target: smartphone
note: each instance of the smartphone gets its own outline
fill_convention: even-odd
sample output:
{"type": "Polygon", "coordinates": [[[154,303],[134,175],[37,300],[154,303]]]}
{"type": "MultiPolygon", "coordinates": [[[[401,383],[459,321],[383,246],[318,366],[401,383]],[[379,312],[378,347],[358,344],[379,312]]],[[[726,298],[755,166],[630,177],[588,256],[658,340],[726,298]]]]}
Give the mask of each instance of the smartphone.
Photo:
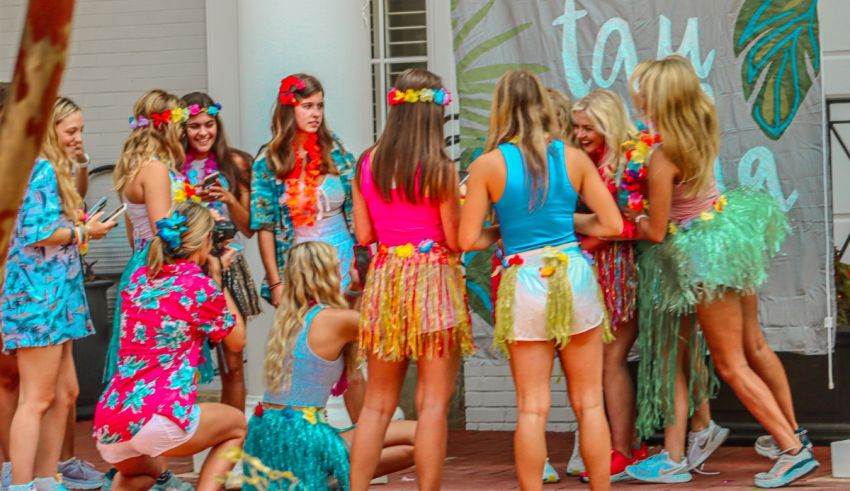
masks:
{"type": "Polygon", "coordinates": [[[201,185],[202,188],[207,188],[217,183],[218,179],[220,175],[220,172],[213,172],[205,177],[202,182],[201,185]]]}
{"type": "Polygon", "coordinates": [[[94,204],[88,211],[88,216],[92,216],[104,210],[108,200],[108,196],[104,196],[94,204]]]}
{"type": "Polygon", "coordinates": [[[463,186],[469,178],[469,173],[467,172],[461,179],[459,182],[459,186],[463,186]]]}
{"type": "Polygon", "coordinates": [[[109,214],[105,216],[101,219],[101,222],[105,222],[117,219],[120,215],[124,213],[127,208],[127,203],[122,203],[119,207],[114,210],[109,214]]]}

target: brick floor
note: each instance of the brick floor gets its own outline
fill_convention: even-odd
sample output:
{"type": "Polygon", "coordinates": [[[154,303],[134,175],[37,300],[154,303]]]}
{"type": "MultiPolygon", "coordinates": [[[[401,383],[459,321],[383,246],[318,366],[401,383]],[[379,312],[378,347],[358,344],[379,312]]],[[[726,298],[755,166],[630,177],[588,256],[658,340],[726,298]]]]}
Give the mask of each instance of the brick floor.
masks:
{"type": "MultiPolygon", "coordinates": [[[[485,490],[489,491],[517,489],[513,467],[512,432],[487,432],[455,431],[450,433],[447,459],[444,473],[443,490],[485,490]]],[[[751,447],[722,447],[706,465],[706,470],[720,473],[716,475],[696,475],[691,483],[673,486],[630,483],[614,484],[613,489],[643,491],[674,489],[683,491],[692,489],[717,490],[754,489],[751,478],[755,473],[769,469],[771,463],[755,454],[751,447]]],[[[791,489],[819,490],[824,489],[850,489],[850,480],[832,479],[828,447],[817,447],[815,452],[822,465],[814,474],[791,489]]],[[[104,470],[108,467],[100,458],[90,437],[91,422],[80,422],[77,426],[76,440],[78,456],[93,463],[100,469],[104,470]]],[[[564,470],[572,445],[572,434],[549,433],[547,437],[552,463],[560,471],[564,470]]],[[[390,475],[390,483],[372,487],[377,491],[414,490],[416,486],[414,469],[390,475]]],[[[544,491],[567,489],[590,489],[575,478],[564,478],[560,484],[545,485],[544,491]]],[[[169,467],[178,474],[191,473],[191,459],[173,459],[169,467]]]]}

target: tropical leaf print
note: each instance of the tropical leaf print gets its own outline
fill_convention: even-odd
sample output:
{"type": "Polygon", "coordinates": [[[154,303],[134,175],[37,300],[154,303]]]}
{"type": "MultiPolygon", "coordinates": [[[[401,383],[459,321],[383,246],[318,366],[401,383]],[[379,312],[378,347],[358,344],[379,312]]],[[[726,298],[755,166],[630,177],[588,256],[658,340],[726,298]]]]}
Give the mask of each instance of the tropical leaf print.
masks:
{"type": "Polygon", "coordinates": [[[766,136],[774,140],[780,139],[793,120],[820,71],[820,54],[817,0],[745,0],[739,12],[735,27],[734,44],[736,57],[745,55],[741,65],[741,74],[745,97],[752,104],[752,116],[766,136]]]}

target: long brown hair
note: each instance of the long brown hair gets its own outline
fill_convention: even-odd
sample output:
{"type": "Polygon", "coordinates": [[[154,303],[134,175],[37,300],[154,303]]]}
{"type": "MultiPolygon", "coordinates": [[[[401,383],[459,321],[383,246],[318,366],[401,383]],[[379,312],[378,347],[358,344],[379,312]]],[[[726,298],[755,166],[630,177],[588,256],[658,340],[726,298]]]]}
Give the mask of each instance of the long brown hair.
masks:
{"type": "MultiPolygon", "coordinates": [[[[185,159],[185,155],[181,141],[183,133],[183,126],[179,123],[169,122],[158,127],[151,123],[146,126],[139,126],[131,131],[125,142],[122,153],[113,172],[113,180],[117,194],[122,195],[124,189],[135,177],[138,172],[140,164],[152,159],[163,159],[170,170],[177,172],[185,159]]],[[[183,106],[182,101],[174,95],[159,89],[155,89],[147,92],[138,99],[133,108],[133,116],[137,119],[140,115],[150,120],[150,115],[183,106]]]]}
{"type": "MultiPolygon", "coordinates": [[[[229,146],[224,127],[218,113],[213,116],[216,123],[216,137],[211,150],[215,156],[218,168],[227,180],[234,195],[239,198],[241,188],[250,186],[249,180],[234,161],[235,150],[229,146]]],[[[215,106],[215,102],[208,94],[201,92],[193,92],[185,95],[181,99],[187,108],[197,104],[200,108],[215,106]]],[[[184,132],[183,140],[184,150],[188,156],[191,152],[187,133],[184,132]]],[[[246,161],[251,162],[251,157],[246,161]]]]}
{"type": "MultiPolygon", "coordinates": [[[[451,198],[456,192],[457,181],[456,170],[446,151],[444,136],[444,107],[434,102],[416,102],[393,105],[389,111],[385,127],[376,143],[361,156],[356,178],[359,182],[364,156],[371,154],[371,168],[375,184],[382,198],[387,202],[391,201],[394,188],[399,192],[401,199],[413,203],[418,203],[426,199],[438,202],[451,198]]],[[[425,69],[407,69],[398,76],[394,85],[396,90],[402,92],[409,90],[417,91],[425,88],[436,89],[442,88],[441,78],[425,69]]]]}
{"type": "Polygon", "coordinates": [[[73,162],[60,142],[60,138],[57,131],[57,127],[64,119],[81,110],[72,100],[64,97],[58,97],[54,104],[50,123],[47,127],[40,154],[50,162],[55,172],[63,212],[67,218],[73,221],[77,219],[77,212],[82,206],[82,199],[77,190],[72,175],[72,168],[73,162]]]}
{"type": "MultiPolygon", "coordinates": [[[[265,149],[267,164],[277,177],[282,178],[286,176],[293,170],[295,162],[295,156],[292,145],[298,130],[294,114],[295,106],[281,103],[279,98],[275,104],[272,120],[272,139],[266,144],[265,149]]],[[[336,175],[340,172],[333,163],[330,155],[333,144],[333,137],[326,124],[326,118],[323,117],[317,135],[322,154],[322,161],[321,172],[336,175]]],[[[295,99],[299,102],[317,93],[325,94],[323,87],[318,79],[309,74],[299,73],[292,75],[304,83],[304,89],[294,91],[295,99]]]]}
{"type": "Polygon", "coordinates": [[[502,143],[515,142],[523,156],[531,191],[530,208],[545,199],[548,186],[548,135],[553,132],[553,109],[546,89],[540,79],[534,73],[527,70],[511,70],[504,74],[497,82],[492,99],[489,134],[486,144],[486,151],[493,151],[502,143]]]}

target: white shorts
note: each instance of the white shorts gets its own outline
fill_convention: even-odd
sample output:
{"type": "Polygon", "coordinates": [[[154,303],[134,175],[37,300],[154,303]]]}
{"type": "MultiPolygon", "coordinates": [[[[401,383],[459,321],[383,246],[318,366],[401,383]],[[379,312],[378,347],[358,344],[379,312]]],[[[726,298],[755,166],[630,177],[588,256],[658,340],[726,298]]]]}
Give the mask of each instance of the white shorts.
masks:
{"type": "MultiPolygon", "coordinates": [[[[130,440],[111,444],[103,444],[98,442],[96,446],[104,461],[111,464],[117,463],[132,458],[142,456],[156,457],[189,441],[198,429],[199,416],[193,419],[196,423],[186,431],[169,418],[155,413],[130,440]]],[[[192,411],[199,413],[200,409],[196,404],[192,411]]]]}

